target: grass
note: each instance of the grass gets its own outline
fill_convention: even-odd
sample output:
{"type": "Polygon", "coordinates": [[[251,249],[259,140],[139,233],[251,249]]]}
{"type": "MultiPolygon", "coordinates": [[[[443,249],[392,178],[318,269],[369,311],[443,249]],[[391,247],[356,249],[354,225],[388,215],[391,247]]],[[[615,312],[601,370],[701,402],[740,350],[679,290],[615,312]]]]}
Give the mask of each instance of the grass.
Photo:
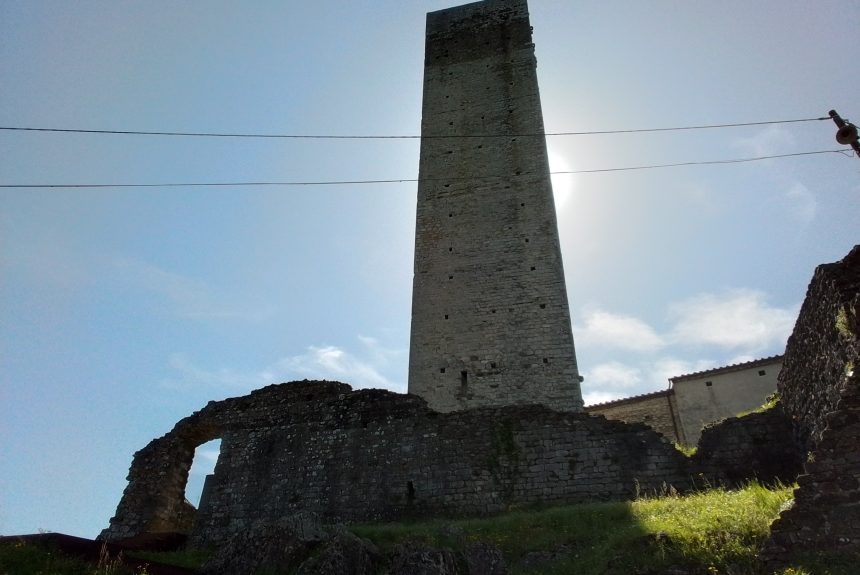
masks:
{"type": "Polygon", "coordinates": [[[747,415],[758,413],[762,413],[771,409],[772,409],[778,405],[780,400],[779,392],[775,391],[766,397],[764,403],[760,406],[751,410],[739,412],[735,417],[743,417],[747,415]]]}
{"type": "Polygon", "coordinates": [[[129,552],[127,556],[146,561],[191,569],[199,569],[212,555],[212,551],[208,549],[184,549],[173,551],[137,551],[129,552]]]}
{"type": "Polygon", "coordinates": [[[103,555],[96,566],[78,558],[69,556],[40,545],[20,542],[9,542],[0,544],[0,575],[146,575],[146,569],[134,571],[122,564],[122,562],[103,555]]]}
{"type": "MultiPolygon", "coordinates": [[[[538,510],[518,510],[487,519],[439,520],[409,523],[352,525],[350,529],[357,535],[371,540],[385,552],[406,541],[416,541],[461,552],[470,541],[493,543],[503,553],[511,574],[644,575],[670,572],[674,567],[692,575],[774,575],[760,571],[755,562],[755,556],[768,534],[769,525],[792,497],[792,488],[782,486],[772,489],[753,483],[739,490],[712,489],[683,496],[675,494],[644,498],[637,501],[564,506],[538,510]]],[[[96,567],[37,546],[14,542],[0,545],[0,575],[133,575],[131,571],[115,562],[104,561],[96,567]]],[[[794,558],[792,565],[774,573],[778,575],[857,575],[856,558],[821,555],[794,558]]],[[[206,552],[188,551],[133,554],[138,558],[197,569],[207,557],[206,552]]]]}
{"type": "MultiPolygon", "coordinates": [[[[672,567],[709,575],[760,575],[754,558],[768,533],[769,525],[792,496],[792,487],[766,488],[754,482],[737,491],[714,489],[685,496],[669,495],[624,503],[606,503],[558,507],[540,511],[519,511],[492,518],[452,521],[433,521],[409,524],[357,525],[351,528],[356,535],[370,539],[385,551],[406,540],[415,540],[460,551],[469,540],[493,543],[502,551],[512,574],[628,575],[661,572],[672,567]]],[[[830,558],[808,558],[778,573],[782,575],[846,575],[857,572],[846,563],[844,568],[830,558]]]]}

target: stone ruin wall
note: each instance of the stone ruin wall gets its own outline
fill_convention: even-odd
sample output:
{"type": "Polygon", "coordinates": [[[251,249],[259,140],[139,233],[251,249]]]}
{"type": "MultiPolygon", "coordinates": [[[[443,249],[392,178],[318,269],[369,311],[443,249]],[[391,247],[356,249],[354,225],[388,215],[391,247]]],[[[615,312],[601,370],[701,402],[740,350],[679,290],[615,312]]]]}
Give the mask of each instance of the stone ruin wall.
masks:
{"type": "MultiPolygon", "coordinates": [[[[393,520],[432,516],[486,515],[523,505],[630,499],[640,493],[659,492],[672,487],[683,493],[702,479],[714,483],[718,476],[710,476],[708,457],[690,461],[661,436],[643,424],[628,424],[582,413],[556,412],[541,406],[486,408],[442,414],[430,410],[419,397],[378,390],[353,391],[343,383],[306,381],[270,386],[246,396],[212,403],[177,424],[172,431],[135,454],[126,490],[110,525],[99,537],[112,541],[152,531],[188,531],[190,513],[185,504],[184,489],[196,446],[216,437],[222,438],[221,453],[213,475],[208,478],[201,507],[193,520],[192,542],[197,545],[217,544],[253,524],[273,522],[299,512],[314,512],[326,522],[393,520]]],[[[734,477],[749,478],[767,471],[748,467],[755,450],[763,452],[771,447],[739,440],[728,446],[741,465],[734,477]]],[[[727,459],[726,451],[718,448],[709,457],[727,459]]]]}
{"type": "Polygon", "coordinates": [[[816,269],[792,335],[788,341],[783,369],[777,382],[781,400],[793,422],[798,439],[810,454],[799,479],[793,507],[783,513],[772,526],[772,534],[762,556],[777,562],[788,551],[814,551],[826,549],[856,553],[860,552],[860,383],[857,372],[860,353],[860,246],[856,246],[841,262],[822,265],[816,269]]]}
{"type": "Polygon", "coordinates": [[[752,477],[766,484],[772,484],[777,481],[790,484],[802,469],[803,453],[792,440],[792,422],[785,414],[780,405],[763,412],[728,418],[705,426],[693,457],[693,466],[704,480],[703,485],[724,485],[731,486],[742,485],[752,477]]]}
{"type": "Polygon", "coordinates": [[[586,501],[631,499],[639,492],[660,491],[671,486],[682,492],[703,484],[738,484],[750,478],[794,480],[802,450],[793,437],[804,438],[812,448],[791,507],[775,523],[762,557],[773,562],[793,550],[837,549],[856,553],[860,546],[860,385],[855,370],[860,354],[860,246],[841,262],[818,267],[788,346],[779,382],[786,418],[779,409],[726,420],[705,430],[696,456],[686,459],[666,439],[643,424],[627,424],[584,413],[557,412],[541,406],[483,408],[442,414],[430,410],[421,398],[378,390],[353,391],[343,383],[308,381],[269,386],[243,397],[212,402],[134,455],[127,486],[114,518],[100,538],[115,540],[147,532],[192,530],[192,541],[200,545],[218,543],[255,522],[275,521],[303,510],[317,513],[327,522],[407,519],[424,516],[482,515],[533,503],[561,504],[586,501]],[[196,446],[220,436],[223,449],[197,515],[184,501],[184,490],[196,446]]]}

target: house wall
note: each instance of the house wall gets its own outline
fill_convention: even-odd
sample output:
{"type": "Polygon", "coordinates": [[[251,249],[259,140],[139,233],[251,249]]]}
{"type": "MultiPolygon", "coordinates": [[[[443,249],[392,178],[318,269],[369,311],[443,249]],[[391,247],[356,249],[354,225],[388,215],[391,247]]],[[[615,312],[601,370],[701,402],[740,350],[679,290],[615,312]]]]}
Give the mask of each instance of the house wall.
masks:
{"type": "Polygon", "coordinates": [[[699,441],[703,427],[710,423],[734,416],[742,412],[753,410],[761,406],[769,395],[777,390],[777,378],[782,366],[781,358],[771,362],[761,364],[757,362],[750,367],[739,369],[730,369],[721,373],[708,373],[672,379],[679,420],[686,443],[693,445],[699,441]]]}
{"type": "Polygon", "coordinates": [[[683,443],[678,434],[678,427],[674,417],[673,400],[670,389],[659,392],[598,405],[588,406],[585,410],[591,414],[604,416],[609,419],[623,421],[629,423],[644,423],[671,441],[683,443]]]}

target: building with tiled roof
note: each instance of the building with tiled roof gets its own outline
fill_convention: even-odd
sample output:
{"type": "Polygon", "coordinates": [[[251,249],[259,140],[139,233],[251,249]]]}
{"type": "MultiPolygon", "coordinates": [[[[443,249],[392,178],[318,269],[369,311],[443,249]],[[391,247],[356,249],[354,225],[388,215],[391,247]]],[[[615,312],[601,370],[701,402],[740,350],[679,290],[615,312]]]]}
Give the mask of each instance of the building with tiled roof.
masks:
{"type": "Polygon", "coordinates": [[[677,443],[692,445],[696,444],[705,425],[754,409],[763,404],[768,396],[776,390],[778,374],[782,366],[782,355],[778,355],[751,361],[672,377],[668,389],[597,404],[585,407],[589,413],[603,415],[610,419],[644,423],[677,443]]]}

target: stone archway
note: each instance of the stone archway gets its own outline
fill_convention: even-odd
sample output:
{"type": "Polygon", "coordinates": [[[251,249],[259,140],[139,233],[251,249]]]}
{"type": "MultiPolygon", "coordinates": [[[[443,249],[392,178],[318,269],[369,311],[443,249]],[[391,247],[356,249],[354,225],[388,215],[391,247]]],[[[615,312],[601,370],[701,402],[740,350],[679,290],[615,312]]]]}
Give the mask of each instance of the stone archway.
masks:
{"type": "Polygon", "coordinates": [[[117,540],[143,533],[171,532],[190,533],[193,526],[196,509],[186,500],[185,491],[197,447],[209,441],[220,438],[223,430],[213,422],[206,409],[181,421],[167,434],[151,442],[135,454],[128,477],[129,483],[124,492],[115,516],[111,519],[109,527],[100,534],[99,539],[117,540]]]}

